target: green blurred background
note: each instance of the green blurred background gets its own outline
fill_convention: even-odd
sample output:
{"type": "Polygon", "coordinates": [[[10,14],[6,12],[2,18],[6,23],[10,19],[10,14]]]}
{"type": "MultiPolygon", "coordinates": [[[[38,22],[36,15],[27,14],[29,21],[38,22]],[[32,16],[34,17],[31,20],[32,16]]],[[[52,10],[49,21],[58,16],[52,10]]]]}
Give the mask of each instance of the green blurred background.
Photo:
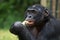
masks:
{"type": "Polygon", "coordinates": [[[11,24],[17,21],[23,21],[24,19],[24,13],[26,9],[27,8],[31,5],[36,4],[40,4],[50,9],[53,15],[58,19],[60,19],[60,13],[59,15],[60,11],[60,0],[0,0],[0,40],[18,40],[17,36],[12,34],[9,32],[9,27],[10,29],[11,24]]]}

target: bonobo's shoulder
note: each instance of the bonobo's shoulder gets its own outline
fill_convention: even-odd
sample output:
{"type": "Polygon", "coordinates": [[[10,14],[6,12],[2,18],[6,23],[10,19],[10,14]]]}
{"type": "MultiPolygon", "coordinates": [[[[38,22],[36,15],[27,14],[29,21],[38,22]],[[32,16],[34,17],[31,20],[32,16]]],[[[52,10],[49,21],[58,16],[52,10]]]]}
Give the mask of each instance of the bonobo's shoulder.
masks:
{"type": "Polygon", "coordinates": [[[55,26],[60,26],[60,20],[56,19],[50,19],[50,24],[51,24],[55,26]]]}
{"type": "Polygon", "coordinates": [[[60,21],[55,18],[52,18],[51,17],[50,22],[55,23],[59,22],[60,21]]]}
{"type": "Polygon", "coordinates": [[[52,18],[45,24],[49,25],[56,26],[60,24],[60,20],[58,20],[54,18],[55,19],[52,18]]]}

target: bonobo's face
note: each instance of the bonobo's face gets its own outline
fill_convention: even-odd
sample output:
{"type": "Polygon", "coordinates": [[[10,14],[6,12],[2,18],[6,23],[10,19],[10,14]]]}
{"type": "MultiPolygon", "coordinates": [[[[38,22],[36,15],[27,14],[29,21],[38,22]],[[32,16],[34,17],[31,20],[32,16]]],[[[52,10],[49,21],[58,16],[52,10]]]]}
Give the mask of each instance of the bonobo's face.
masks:
{"type": "Polygon", "coordinates": [[[34,10],[27,10],[26,17],[26,19],[24,20],[28,21],[29,26],[30,25],[34,25],[36,21],[39,21],[37,20],[38,16],[37,18],[38,12],[34,10]]]}
{"type": "Polygon", "coordinates": [[[38,24],[43,21],[44,17],[44,14],[43,16],[44,11],[43,7],[39,6],[35,6],[35,5],[27,9],[26,14],[26,19],[25,17],[26,24],[31,26],[37,24],[38,24]]]}
{"type": "Polygon", "coordinates": [[[40,13],[35,10],[27,10],[26,16],[27,15],[25,20],[26,20],[28,25],[35,25],[33,24],[38,23],[43,19],[42,14],[43,13],[40,13]]]}

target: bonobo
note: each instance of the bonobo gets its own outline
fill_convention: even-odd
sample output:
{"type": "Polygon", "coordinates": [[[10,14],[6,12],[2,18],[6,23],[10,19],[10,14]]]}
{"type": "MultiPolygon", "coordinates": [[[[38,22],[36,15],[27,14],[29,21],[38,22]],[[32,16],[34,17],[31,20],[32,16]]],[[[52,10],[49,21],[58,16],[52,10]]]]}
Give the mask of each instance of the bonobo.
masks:
{"type": "Polygon", "coordinates": [[[28,8],[25,13],[26,15],[25,16],[25,20],[22,22],[18,21],[12,24],[11,29],[10,27],[10,32],[18,36],[19,38],[19,40],[60,40],[59,38],[60,36],[60,21],[59,21],[51,15],[51,12],[46,8],[38,4],[34,4],[36,5],[33,5],[29,7],[28,8]]]}

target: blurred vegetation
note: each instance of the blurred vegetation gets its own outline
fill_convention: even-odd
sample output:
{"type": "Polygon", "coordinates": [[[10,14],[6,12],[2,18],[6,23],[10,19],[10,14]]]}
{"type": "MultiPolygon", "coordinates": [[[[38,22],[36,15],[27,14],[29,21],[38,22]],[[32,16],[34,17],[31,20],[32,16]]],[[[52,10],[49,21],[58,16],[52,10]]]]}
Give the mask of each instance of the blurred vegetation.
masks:
{"type": "Polygon", "coordinates": [[[0,40],[18,40],[17,36],[16,36],[12,34],[7,30],[0,30],[0,40]]]}
{"type": "Polygon", "coordinates": [[[40,0],[0,0],[0,28],[3,29],[8,29],[10,27],[13,22],[18,21],[23,21],[24,18],[23,17],[25,16],[23,15],[25,10],[28,6],[36,3],[37,4],[38,3],[39,5],[40,0]]]}

